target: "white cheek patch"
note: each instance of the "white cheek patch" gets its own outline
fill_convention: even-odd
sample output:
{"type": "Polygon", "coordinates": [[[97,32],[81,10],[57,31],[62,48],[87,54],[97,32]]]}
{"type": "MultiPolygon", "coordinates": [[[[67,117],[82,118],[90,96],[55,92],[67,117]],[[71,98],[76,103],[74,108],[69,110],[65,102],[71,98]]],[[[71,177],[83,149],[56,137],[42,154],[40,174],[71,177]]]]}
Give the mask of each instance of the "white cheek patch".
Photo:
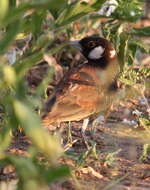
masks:
{"type": "Polygon", "coordinates": [[[99,47],[96,47],[92,50],[91,51],[88,56],[90,59],[98,59],[102,57],[102,53],[103,54],[105,49],[101,46],[97,46],[99,47]]]}
{"type": "Polygon", "coordinates": [[[110,53],[109,57],[112,58],[114,58],[116,54],[116,51],[114,50],[112,50],[108,53],[110,53]]]}

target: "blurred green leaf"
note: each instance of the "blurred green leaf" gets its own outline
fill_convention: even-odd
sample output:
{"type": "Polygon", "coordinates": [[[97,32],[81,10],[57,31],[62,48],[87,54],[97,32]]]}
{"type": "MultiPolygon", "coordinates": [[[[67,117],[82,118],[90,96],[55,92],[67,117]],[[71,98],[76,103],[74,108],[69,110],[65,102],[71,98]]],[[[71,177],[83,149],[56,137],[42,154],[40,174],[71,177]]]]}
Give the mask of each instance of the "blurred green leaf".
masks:
{"type": "Polygon", "coordinates": [[[6,147],[7,149],[10,143],[12,138],[10,134],[10,128],[8,128],[5,126],[3,126],[3,130],[1,130],[0,139],[0,159],[4,156],[4,152],[6,149],[6,147]]]}
{"type": "Polygon", "coordinates": [[[139,160],[144,162],[149,160],[150,152],[150,144],[144,144],[143,148],[143,152],[140,158],[141,159],[139,160]]]}
{"type": "MultiPolygon", "coordinates": [[[[17,189],[20,190],[20,189],[25,190],[40,190],[46,186],[42,177],[42,173],[40,173],[38,166],[34,164],[34,162],[29,158],[25,158],[11,155],[6,159],[9,164],[11,164],[16,167],[15,168],[17,172],[19,180],[17,185],[17,189]]],[[[43,167],[43,171],[44,173],[44,169],[43,167]]]]}
{"type": "Polygon", "coordinates": [[[130,41],[129,39],[128,46],[128,64],[131,65],[134,63],[136,56],[137,49],[138,51],[140,48],[141,52],[145,53],[149,53],[150,49],[148,45],[142,41],[137,39],[133,40],[135,39],[131,39],[130,41]]]}
{"type": "Polygon", "coordinates": [[[33,50],[34,52],[30,55],[23,58],[22,58],[16,62],[14,66],[15,70],[18,74],[18,77],[20,77],[24,76],[25,72],[27,72],[27,70],[37,63],[38,63],[43,60],[43,56],[45,52],[46,52],[51,55],[55,54],[55,53],[59,52],[66,46],[67,42],[65,43],[60,44],[62,45],[57,45],[57,46],[49,50],[46,50],[46,47],[51,44],[51,36],[50,38],[46,38],[49,36],[44,36],[46,35],[42,36],[41,35],[41,39],[40,37],[36,42],[35,46],[33,46],[33,50]]]}
{"type": "Polygon", "coordinates": [[[55,163],[57,159],[61,155],[63,151],[58,140],[58,138],[49,135],[45,129],[41,127],[40,121],[37,115],[30,109],[29,105],[26,104],[17,100],[16,99],[13,103],[14,111],[21,125],[24,129],[27,135],[41,152],[46,156],[51,163],[55,163]]]}
{"type": "Polygon", "coordinates": [[[15,65],[14,66],[15,69],[18,74],[18,78],[20,74],[21,77],[24,76],[25,72],[34,65],[41,60],[42,60],[43,55],[43,51],[41,50],[39,51],[37,51],[31,55],[28,56],[17,61],[15,65]]]}
{"type": "Polygon", "coordinates": [[[7,0],[1,0],[0,3],[0,21],[4,18],[7,12],[9,4],[9,1],[7,0]]]}
{"type": "Polygon", "coordinates": [[[24,157],[20,158],[22,157],[18,158],[17,156],[10,156],[9,159],[11,162],[12,163],[14,164],[17,170],[19,175],[23,178],[25,178],[22,180],[27,180],[32,179],[38,177],[39,173],[38,175],[38,171],[36,167],[31,161],[29,158],[22,158],[24,157]]]}
{"type": "Polygon", "coordinates": [[[118,149],[118,150],[114,152],[108,153],[104,161],[104,166],[113,166],[114,165],[116,161],[116,156],[119,155],[117,154],[121,152],[121,149],[118,149]]]}
{"type": "Polygon", "coordinates": [[[46,11],[45,10],[43,11],[44,10],[39,11],[41,10],[34,12],[32,15],[32,20],[31,18],[32,26],[32,32],[35,37],[38,37],[38,35],[42,30],[42,26],[44,18],[45,20],[46,15],[46,11]]]}
{"type": "Polygon", "coordinates": [[[31,1],[23,2],[18,5],[18,7],[11,7],[5,18],[5,22],[4,20],[2,24],[4,28],[4,26],[6,26],[11,23],[21,18],[23,19],[23,18],[27,15],[31,15],[36,10],[40,11],[41,10],[45,10],[45,11],[52,7],[53,7],[53,2],[49,1],[51,0],[46,0],[44,1],[31,1]],[[25,14],[26,12],[26,15],[25,14]]]}
{"type": "Polygon", "coordinates": [[[146,118],[142,117],[140,119],[139,117],[140,124],[144,127],[150,137],[150,120],[146,118]]]}
{"type": "Polygon", "coordinates": [[[124,32],[123,31],[120,35],[120,43],[118,55],[120,66],[122,72],[124,67],[124,66],[127,59],[127,55],[128,45],[129,36],[124,32]]]}
{"type": "MultiPolygon", "coordinates": [[[[57,17],[63,9],[67,4],[67,0],[60,0],[62,1],[56,0],[43,0],[45,1],[37,0],[31,0],[33,1],[29,1],[20,3],[18,7],[14,7],[10,8],[10,9],[7,15],[6,14],[5,22],[3,22],[3,26],[7,26],[8,24],[13,22],[21,18],[24,18],[26,13],[26,15],[29,15],[34,14],[34,12],[36,12],[36,13],[35,14],[39,14],[40,10],[44,11],[46,15],[46,11],[48,11],[48,10],[52,13],[54,17],[57,17]],[[38,11],[37,13],[36,11],[36,10],[38,11]],[[29,12],[30,11],[32,12],[29,12]]],[[[42,18],[40,17],[39,17],[40,19],[42,18]]],[[[39,23],[38,24],[39,26],[39,23]]]]}
{"type": "Polygon", "coordinates": [[[150,35],[150,26],[146,27],[140,28],[133,28],[130,32],[130,34],[138,36],[145,37],[147,36],[148,38],[150,35]]]}
{"type": "Polygon", "coordinates": [[[80,18],[85,15],[93,12],[97,10],[98,11],[102,5],[105,1],[105,0],[100,1],[102,2],[90,4],[85,2],[76,2],[78,3],[68,5],[64,10],[59,16],[56,21],[56,26],[63,26],[73,22],[74,21],[80,18]]]}
{"type": "Polygon", "coordinates": [[[0,38],[0,54],[4,54],[9,45],[10,45],[15,38],[20,29],[21,25],[20,26],[20,22],[19,20],[11,25],[14,27],[11,27],[11,30],[7,30],[3,35],[4,36],[0,38]]]}
{"type": "Polygon", "coordinates": [[[116,19],[123,20],[121,21],[128,22],[134,22],[139,19],[139,17],[143,15],[143,9],[142,9],[144,5],[144,1],[138,0],[125,0],[127,1],[122,0],[118,0],[118,6],[116,10],[113,14],[113,17],[116,19]]]}
{"type": "Polygon", "coordinates": [[[16,1],[18,0],[9,0],[9,6],[11,7],[15,7],[16,5],[16,1]]]}
{"type": "Polygon", "coordinates": [[[51,0],[48,2],[52,5],[48,7],[50,8],[49,9],[55,19],[60,15],[58,14],[62,14],[60,13],[65,9],[66,9],[67,4],[68,0],[60,0],[62,1],[58,0],[51,0]]]}
{"type": "MultiPolygon", "coordinates": [[[[23,16],[25,12],[35,7],[32,5],[32,6],[28,3],[22,3],[17,7],[9,8],[9,10],[2,24],[3,27],[5,27],[11,23],[16,22],[17,19],[18,21],[21,17],[23,20],[23,16]]],[[[17,24],[16,25],[17,27],[17,24]]]]}
{"type": "Polygon", "coordinates": [[[74,5],[70,4],[72,5],[67,5],[69,6],[65,9],[63,11],[59,16],[56,21],[57,22],[55,22],[57,26],[63,26],[72,22],[76,20],[90,12],[94,11],[94,9],[88,4],[84,2],[84,3],[79,2],[74,5]]]}
{"type": "Polygon", "coordinates": [[[54,168],[51,168],[47,171],[44,173],[45,179],[48,183],[51,183],[59,179],[60,178],[68,177],[72,174],[70,174],[70,170],[68,166],[64,165],[54,168]]]}
{"type": "Polygon", "coordinates": [[[133,48],[130,46],[135,46],[136,48],[141,49],[144,53],[148,53],[150,49],[150,48],[147,44],[140,40],[133,40],[129,41],[129,47],[133,48]]]}
{"type": "Polygon", "coordinates": [[[134,63],[136,55],[137,50],[137,46],[133,45],[135,46],[130,46],[130,48],[128,52],[128,62],[127,60],[128,65],[132,65],[134,63]]]}
{"type": "Polygon", "coordinates": [[[4,79],[8,85],[12,85],[15,84],[16,80],[16,74],[14,70],[11,66],[6,65],[6,66],[3,67],[3,71],[4,79]]]}

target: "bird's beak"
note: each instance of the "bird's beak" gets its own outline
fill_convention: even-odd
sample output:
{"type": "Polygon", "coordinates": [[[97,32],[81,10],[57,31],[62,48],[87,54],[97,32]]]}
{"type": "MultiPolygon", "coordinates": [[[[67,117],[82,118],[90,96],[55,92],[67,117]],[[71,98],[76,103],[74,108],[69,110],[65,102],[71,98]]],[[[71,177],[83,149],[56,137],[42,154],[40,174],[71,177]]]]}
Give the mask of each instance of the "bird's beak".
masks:
{"type": "Polygon", "coordinates": [[[69,46],[70,44],[71,46],[79,49],[82,50],[82,48],[79,42],[80,42],[80,40],[77,40],[69,42],[69,46]]]}

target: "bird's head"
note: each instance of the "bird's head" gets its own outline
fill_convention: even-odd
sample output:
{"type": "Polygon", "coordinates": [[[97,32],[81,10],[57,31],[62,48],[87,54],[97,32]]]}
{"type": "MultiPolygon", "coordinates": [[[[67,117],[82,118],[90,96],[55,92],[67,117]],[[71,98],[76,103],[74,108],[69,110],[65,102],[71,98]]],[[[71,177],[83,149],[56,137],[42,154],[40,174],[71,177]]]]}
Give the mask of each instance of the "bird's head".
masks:
{"type": "Polygon", "coordinates": [[[89,36],[91,37],[86,37],[80,40],[77,40],[70,42],[70,46],[71,45],[80,49],[81,52],[89,62],[91,64],[94,66],[99,66],[103,67],[107,66],[110,61],[116,58],[116,52],[111,43],[107,40],[103,38],[94,36],[89,36]]]}

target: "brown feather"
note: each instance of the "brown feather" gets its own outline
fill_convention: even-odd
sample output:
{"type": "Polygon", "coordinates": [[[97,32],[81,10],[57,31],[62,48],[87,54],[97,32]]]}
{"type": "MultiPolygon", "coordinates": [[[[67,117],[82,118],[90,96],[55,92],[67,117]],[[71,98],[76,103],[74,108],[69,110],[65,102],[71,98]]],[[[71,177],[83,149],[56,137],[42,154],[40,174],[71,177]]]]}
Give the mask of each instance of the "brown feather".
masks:
{"type": "Polygon", "coordinates": [[[52,97],[47,103],[47,112],[43,119],[43,125],[47,126],[53,123],[65,121],[72,121],[76,120],[77,121],[85,118],[93,114],[103,111],[107,110],[110,105],[115,97],[116,91],[117,89],[115,85],[114,86],[119,70],[119,66],[117,57],[115,51],[112,46],[110,42],[105,39],[96,37],[88,37],[80,40],[80,46],[82,46],[82,52],[84,56],[88,59],[88,62],[81,65],[72,71],[70,71],[58,85],[58,90],[57,88],[52,97]],[[88,56],[91,50],[98,46],[102,46],[104,50],[103,56],[98,59],[91,60],[88,56]],[[88,42],[93,40],[95,47],[91,47],[88,42]]]}
{"type": "Polygon", "coordinates": [[[112,94],[108,91],[108,87],[110,83],[112,83],[113,80],[118,72],[118,68],[116,66],[116,71],[112,71],[111,68],[104,71],[101,69],[97,71],[97,68],[94,68],[90,66],[85,66],[87,67],[82,67],[78,72],[71,75],[66,83],[62,93],[57,96],[56,101],[52,109],[43,120],[43,125],[46,126],[56,122],[79,120],[80,120],[89,116],[92,114],[97,113],[104,110],[105,109],[111,104],[112,100],[112,94]],[[82,84],[78,81],[85,81],[89,82],[89,85],[85,84],[82,84]],[[105,75],[105,79],[101,77],[104,77],[102,76],[105,75]],[[104,74],[101,76],[101,72],[102,73],[104,74]],[[111,74],[110,72],[111,69],[111,74]]]}

